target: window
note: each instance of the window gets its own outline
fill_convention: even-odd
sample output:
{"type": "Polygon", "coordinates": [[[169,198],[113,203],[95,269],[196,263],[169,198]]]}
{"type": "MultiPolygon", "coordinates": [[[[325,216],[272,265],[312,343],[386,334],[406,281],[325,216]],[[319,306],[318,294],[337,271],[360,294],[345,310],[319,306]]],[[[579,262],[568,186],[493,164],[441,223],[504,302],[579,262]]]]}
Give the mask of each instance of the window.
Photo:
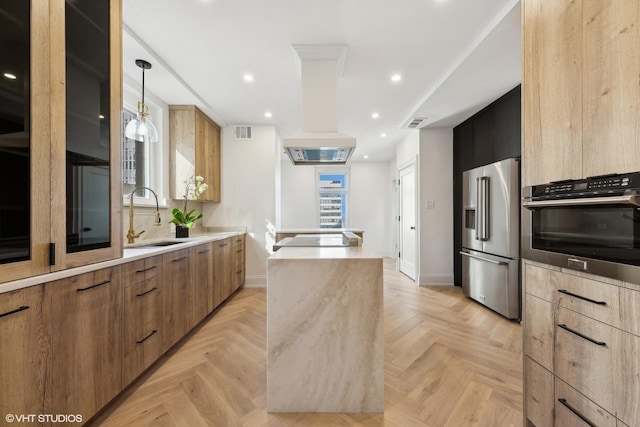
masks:
{"type": "Polygon", "coordinates": [[[317,170],[318,217],[318,222],[319,228],[329,229],[336,228],[343,228],[347,227],[348,197],[348,169],[341,168],[333,170],[317,170]]]}
{"type": "MultiPolygon", "coordinates": [[[[124,107],[122,112],[121,135],[122,146],[121,157],[123,192],[123,201],[126,206],[129,202],[129,195],[135,188],[143,186],[149,187],[155,191],[161,205],[165,205],[163,177],[163,155],[166,155],[164,145],[168,145],[168,142],[164,141],[162,121],[164,112],[161,106],[150,99],[154,95],[145,94],[145,102],[149,109],[150,116],[158,131],[159,137],[158,143],[152,143],[136,141],[125,137],[124,133],[127,123],[136,116],[136,107],[140,94],[136,90],[125,85],[124,90],[124,107]]],[[[155,200],[149,191],[137,191],[134,195],[135,203],[141,205],[150,205],[155,206],[155,200]]]]}

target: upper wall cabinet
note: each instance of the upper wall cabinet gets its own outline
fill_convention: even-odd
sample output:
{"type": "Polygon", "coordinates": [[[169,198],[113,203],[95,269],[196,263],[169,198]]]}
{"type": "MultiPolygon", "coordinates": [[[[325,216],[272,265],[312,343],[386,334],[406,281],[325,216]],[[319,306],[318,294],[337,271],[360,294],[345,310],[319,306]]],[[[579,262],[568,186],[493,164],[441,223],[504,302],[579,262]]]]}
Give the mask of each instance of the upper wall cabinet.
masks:
{"type": "Polygon", "coordinates": [[[119,137],[121,102],[121,23],[120,0],[68,0],[16,1],[0,0],[0,59],[5,75],[0,77],[0,178],[4,184],[0,190],[0,281],[7,281],[121,256],[120,142],[119,137]]]}
{"type": "Polygon", "coordinates": [[[193,175],[201,175],[209,186],[199,199],[203,201],[221,202],[221,164],[220,127],[196,107],[192,105],[171,105],[169,109],[170,139],[171,154],[170,161],[170,193],[172,199],[184,199],[185,189],[185,181],[193,175]]]}
{"type": "Polygon", "coordinates": [[[637,77],[640,72],[640,28],[640,4],[636,1],[603,2],[599,0],[560,0],[551,2],[542,0],[524,0],[523,8],[523,186],[611,173],[620,173],[640,170],[640,92],[637,86],[637,77]]]}

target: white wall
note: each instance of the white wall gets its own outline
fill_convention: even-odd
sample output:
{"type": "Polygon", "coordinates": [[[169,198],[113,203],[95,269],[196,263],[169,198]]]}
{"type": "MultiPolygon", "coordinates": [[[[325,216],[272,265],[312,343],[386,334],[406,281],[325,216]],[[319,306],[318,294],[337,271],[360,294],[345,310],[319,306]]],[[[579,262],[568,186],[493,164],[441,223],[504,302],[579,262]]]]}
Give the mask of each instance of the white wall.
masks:
{"type": "Polygon", "coordinates": [[[405,165],[415,159],[419,152],[419,147],[420,135],[418,130],[416,130],[411,132],[397,144],[396,149],[396,163],[397,167],[405,165]]]}
{"type": "Polygon", "coordinates": [[[235,126],[230,126],[222,129],[222,158],[221,203],[203,203],[203,225],[214,227],[223,227],[246,226],[248,235],[246,246],[246,286],[266,286],[266,258],[270,255],[266,249],[267,241],[267,231],[266,220],[275,225],[276,207],[276,172],[278,168],[279,138],[273,126],[254,126],[252,130],[253,137],[251,141],[235,141],[235,126]]]}
{"type": "Polygon", "coordinates": [[[419,157],[419,232],[420,238],[419,251],[420,257],[419,284],[453,284],[453,220],[452,216],[453,204],[453,192],[452,171],[453,153],[452,148],[453,132],[452,128],[429,128],[420,130],[419,157]]]}
{"type": "MultiPolygon", "coordinates": [[[[390,256],[389,243],[391,232],[389,227],[391,195],[390,196],[391,180],[388,163],[349,162],[349,200],[348,227],[364,229],[364,243],[368,249],[378,253],[383,256],[390,256]]],[[[281,165],[282,200],[281,209],[282,215],[281,228],[317,228],[317,204],[315,191],[316,167],[310,166],[295,166],[286,158],[281,165]]],[[[328,169],[324,165],[321,169],[328,169]]]]}

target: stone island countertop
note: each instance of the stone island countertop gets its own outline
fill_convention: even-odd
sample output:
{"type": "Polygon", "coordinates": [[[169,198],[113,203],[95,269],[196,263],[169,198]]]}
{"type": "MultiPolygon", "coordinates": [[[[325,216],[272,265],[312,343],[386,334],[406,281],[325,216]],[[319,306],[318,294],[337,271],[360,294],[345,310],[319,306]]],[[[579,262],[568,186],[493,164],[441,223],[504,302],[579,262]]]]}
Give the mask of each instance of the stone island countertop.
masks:
{"type": "Polygon", "coordinates": [[[268,259],[267,317],[267,408],[269,412],[322,412],[379,413],[384,411],[383,312],[382,258],[362,247],[283,247],[268,259]]]}

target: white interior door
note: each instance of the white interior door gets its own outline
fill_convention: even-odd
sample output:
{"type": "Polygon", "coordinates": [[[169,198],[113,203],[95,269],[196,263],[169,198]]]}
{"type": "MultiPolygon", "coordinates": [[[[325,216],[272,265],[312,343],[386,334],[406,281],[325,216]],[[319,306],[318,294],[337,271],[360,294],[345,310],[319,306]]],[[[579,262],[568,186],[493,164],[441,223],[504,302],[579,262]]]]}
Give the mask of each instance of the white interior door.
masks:
{"type": "Polygon", "coordinates": [[[400,253],[399,257],[400,271],[415,280],[416,278],[416,243],[417,239],[416,235],[417,231],[416,222],[416,188],[415,169],[414,164],[399,170],[400,194],[399,213],[400,219],[399,223],[400,253]]]}

